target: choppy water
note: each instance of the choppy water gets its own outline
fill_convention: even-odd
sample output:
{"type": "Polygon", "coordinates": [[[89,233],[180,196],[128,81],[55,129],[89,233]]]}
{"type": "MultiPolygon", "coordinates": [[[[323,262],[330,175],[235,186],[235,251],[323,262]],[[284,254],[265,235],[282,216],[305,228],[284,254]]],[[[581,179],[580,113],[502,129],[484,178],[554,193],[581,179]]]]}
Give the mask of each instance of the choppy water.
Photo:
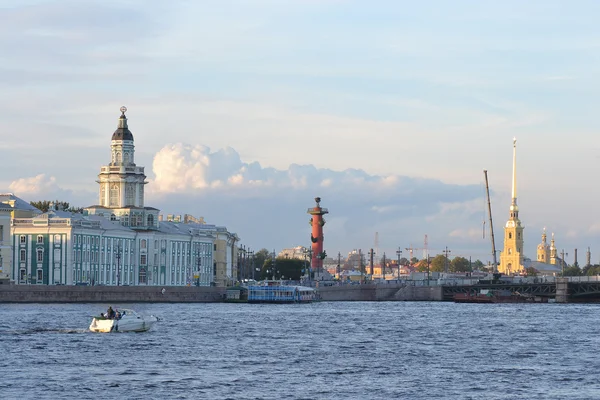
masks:
{"type": "Polygon", "coordinates": [[[95,334],[87,331],[91,315],[104,311],[108,304],[44,305],[0,304],[0,398],[5,399],[72,399],[95,398],[159,399],[403,399],[600,399],[599,305],[519,304],[471,304],[398,302],[370,303],[363,302],[333,303],[323,302],[307,305],[186,304],[156,304],[126,305],[144,313],[157,315],[163,319],[152,331],[144,333],[95,334]]]}

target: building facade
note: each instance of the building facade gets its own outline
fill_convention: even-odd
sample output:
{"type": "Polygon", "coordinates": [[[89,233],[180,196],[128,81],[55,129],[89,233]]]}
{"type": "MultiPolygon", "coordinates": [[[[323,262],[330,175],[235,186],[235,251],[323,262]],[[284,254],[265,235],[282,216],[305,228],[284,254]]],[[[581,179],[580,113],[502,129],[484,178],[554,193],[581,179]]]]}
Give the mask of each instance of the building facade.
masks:
{"type": "Polygon", "coordinates": [[[42,215],[27,215],[12,219],[12,266],[11,277],[17,284],[76,285],[196,285],[200,286],[227,285],[233,282],[236,275],[236,243],[240,239],[224,227],[206,224],[202,218],[190,218],[162,221],[160,210],[144,205],[144,186],[146,182],[144,168],[136,165],[133,137],[127,125],[126,108],[122,107],[117,129],[111,138],[111,163],[102,167],[97,181],[99,185],[99,204],[88,207],[81,213],[71,213],[54,207],[42,215]]]}

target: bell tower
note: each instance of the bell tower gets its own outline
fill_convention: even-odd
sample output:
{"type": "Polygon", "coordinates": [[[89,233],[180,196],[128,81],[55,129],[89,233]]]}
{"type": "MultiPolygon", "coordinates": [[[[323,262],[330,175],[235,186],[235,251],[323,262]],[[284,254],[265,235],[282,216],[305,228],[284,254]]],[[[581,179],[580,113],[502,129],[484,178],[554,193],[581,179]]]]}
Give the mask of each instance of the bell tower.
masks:
{"type": "Polygon", "coordinates": [[[127,108],[124,106],[120,108],[121,114],[118,120],[118,125],[111,138],[111,160],[109,164],[101,167],[97,182],[99,186],[99,204],[85,208],[89,214],[103,216],[119,222],[123,225],[136,229],[152,229],[158,227],[158,209],[144,206],[144,187],[147,183],[143,166],[137,166],[135,162],[134,137],[128,127],[128,121],[126,115],[127,108]]]}
{"type": "Polygon", "coordinates": [[[523,228],[519,216],[519,211],[517,203],[516,168],[516,137],[513,140],[513,164],[512,187],[512,200],[509,212],[509,218],[504,229],[505,234],[504,241],[504,248],[500,256],[500,264],[498,272],[509,275],[510,274],[520,273],[524,271],[523,262],[523,228]]]}
{"type": "Polygon", "coordinates": [[[547,239],[546,230],[545,227],[542,234],[542,241],[537,247],[537,261],[543,263],[550,263],[550,249],[547,243],[547,239]]]}

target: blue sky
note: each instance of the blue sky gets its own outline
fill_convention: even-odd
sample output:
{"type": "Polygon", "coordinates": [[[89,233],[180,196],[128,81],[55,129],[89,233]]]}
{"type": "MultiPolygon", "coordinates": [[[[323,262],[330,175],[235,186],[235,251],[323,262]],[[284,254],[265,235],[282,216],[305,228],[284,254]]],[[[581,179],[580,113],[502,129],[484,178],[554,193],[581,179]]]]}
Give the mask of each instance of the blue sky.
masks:
{"type": "Polygon", "coordinates": [[[373,246],[375,232],[379,232],[380,252],[394,253],[397,247],[421,246],[426,233],[433,254],[448,245],[459,254],[488,259],[489,243],[481,234],[484,212],[483,169],[489,169],[498,248],[502,246],[502,227],[508,215],[513,135],[518,138],[519,198],[527,256],[534,257],[543,226],[556,234],[557,245],[568,253],[591,246],[594,260],[599,259],[600,217],[593,199],[600,195],[596,182],[600,147],[596,114],[600,67],[600,3],[593,1],[430,1],[426,2],[317,0],[195,1],[0,1],[0,91],[0,128],[4,132],[0,153],[5,165],[0,187],[28,200],[60,196],[81,205],[96,203],[97,187],[94,181],[101,165],[108,162],[110,139],[121,105],[126,105],[135,139],[138,165],[145,165],[149,180],[147,201],[169,213],[203,215],[208,222],[229,226],[248,246],[282,248],[309,243],[306,210],[319,195],[330,212],[325,232],[329,254],[373,246]]]}

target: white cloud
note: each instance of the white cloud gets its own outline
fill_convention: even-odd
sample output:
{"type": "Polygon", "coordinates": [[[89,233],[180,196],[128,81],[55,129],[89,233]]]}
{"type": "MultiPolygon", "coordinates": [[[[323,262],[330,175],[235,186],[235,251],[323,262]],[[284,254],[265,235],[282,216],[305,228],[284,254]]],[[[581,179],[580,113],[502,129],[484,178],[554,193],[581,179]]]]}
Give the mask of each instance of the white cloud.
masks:
{"type": "Polygon", "coordinates": [[[58,188],[56,184],[56,178],[52,176],[48,176],[45,174],[40,174],[34,177],[24,178],[18,179],[9,184],[9,190],[20,195],[28,196],[35,195],[46,194],[58,188]]]}

